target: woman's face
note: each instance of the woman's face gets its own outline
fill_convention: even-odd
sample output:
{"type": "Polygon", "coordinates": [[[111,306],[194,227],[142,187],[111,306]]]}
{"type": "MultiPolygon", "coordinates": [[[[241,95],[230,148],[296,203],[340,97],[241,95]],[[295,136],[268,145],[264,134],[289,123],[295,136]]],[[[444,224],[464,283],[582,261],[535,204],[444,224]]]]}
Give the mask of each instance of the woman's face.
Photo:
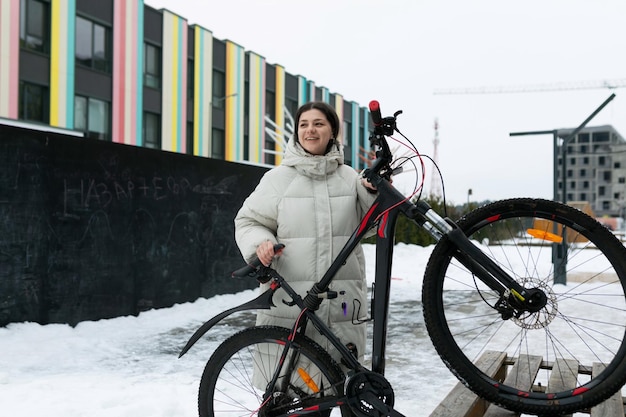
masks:
{"type": "Polygon", "coordinates": [[[300,144],[305,150],[314,155],[324,155],[326,151],[329,142],[332,136],[332,129],[330,124],[325,115],[320,110],[312,109],[302,113],[298,122],[298,139],[300,144]]]}

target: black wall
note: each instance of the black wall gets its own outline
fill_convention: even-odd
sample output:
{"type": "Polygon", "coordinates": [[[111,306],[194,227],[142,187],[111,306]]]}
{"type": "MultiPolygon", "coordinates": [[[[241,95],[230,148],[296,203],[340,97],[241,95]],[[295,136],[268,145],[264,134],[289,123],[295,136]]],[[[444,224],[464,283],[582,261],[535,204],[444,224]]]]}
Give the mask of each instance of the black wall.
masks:
{"type": "Polygon", "coordinates": [[[244,263],[233,239],[233,218],[245,198],[254,188],[265,170],[261,168],[131,146],[91,140],[0,125],[0,326],[11,322],[68,323],[134,314],[149,308],[157,308],[256,286],[256,282],[239,281],[230,278],[230,272],[244,263]]]}

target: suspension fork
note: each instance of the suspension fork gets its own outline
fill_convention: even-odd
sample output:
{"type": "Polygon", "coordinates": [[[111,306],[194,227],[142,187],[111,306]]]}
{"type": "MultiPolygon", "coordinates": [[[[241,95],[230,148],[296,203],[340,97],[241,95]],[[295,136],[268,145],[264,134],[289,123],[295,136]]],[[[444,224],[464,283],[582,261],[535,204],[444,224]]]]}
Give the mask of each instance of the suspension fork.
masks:
{"type": "Polygon", "coordinates": [[[417,211],[412,217],[434,237],[438,240],[444,235],[455,245],[458,250],[453,256],[471,272],[490,288],[502,296],[509,292],[520,302],[527,302],[530,295],[527,290],[516,281],[505,271],[479,248],[473,244],[458,226],[450,219],[439,216],[426,202],[421,201],[414,207],[417,211]],[[422,217],[421,222],[418,218],[422,217]]]}

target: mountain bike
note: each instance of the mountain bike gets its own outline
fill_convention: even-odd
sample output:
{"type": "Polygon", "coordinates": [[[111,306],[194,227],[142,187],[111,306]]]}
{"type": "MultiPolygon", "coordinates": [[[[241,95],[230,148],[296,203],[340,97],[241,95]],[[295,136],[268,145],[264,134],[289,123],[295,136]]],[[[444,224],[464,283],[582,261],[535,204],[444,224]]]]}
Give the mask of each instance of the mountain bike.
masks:
{"type": "Polygon", "coordinates": [[[273,308],[275,292],[281,287],[289,299],[281,301],[300,311],[291,328],[259,326],[244,329],[227,339],[212,354],[201,377],[198,403],[200,416],[244,415],[273,416],[328,416],[334,410],[344,416],[404,416],[395,407],[394,389],[385,377],[385,356],[395,224],[400,213],[428,232],[436,243],[425,269],[421,294],[423,314],[429,336],[442,361],[463,384],[487,401],[517,412],[540,415],[554,415],[587,409],[620,390],[626,380],[626,248],[605,226],[581,211],[559,202],[533,198],[518,198],[494,202],[471,211],[456,222],[438,214],[416,193],[407,197],[392,185],[391,176],[410,161],[421,160],[418,151],[396,126],[399,113],[383,118],[377,101],[370,102],[370,109],[374,126],[370,138],[376,157],[362,175],[377,187],[379,195],[331,266],[305,296],[297,293],[277,271],[256,261],[233,273],[234,277],[251,277],[270,286],[255,299],[218,314],[199,328],[180,352],[182,357],[205,333],[226,317],[241,311],[273,308]],[[370,365],[366,366],[315,313],[324,300],[339,297],[330,287],[333,277],[364,236],[374,228],[376,235],[376,266],[369,317],[373,323],[370,365]],[[507,364],[538,356],[542,363],[540,371],[513,380],[488,374],[475,363],[487,351],[504,352],[507,364]],[[307,326],[313,326],[339,353],[340,361],[304,334],[307,326]],[[389,143],[393,139],[412,149],[414,157],[394,159],[389,143]],[[573,379],[574,388],[555,388],[550,378],[573,379]],[[601,364],[602,371],[591,371],[592,364],[601,364]],[[520,385],[523,378],[532,385],[520,385]]]}

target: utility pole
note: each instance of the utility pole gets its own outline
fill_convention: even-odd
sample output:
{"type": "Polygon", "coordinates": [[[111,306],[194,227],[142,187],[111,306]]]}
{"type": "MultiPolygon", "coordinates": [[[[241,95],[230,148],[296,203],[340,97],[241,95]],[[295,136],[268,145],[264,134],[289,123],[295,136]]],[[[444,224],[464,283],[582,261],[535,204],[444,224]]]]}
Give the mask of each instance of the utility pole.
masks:
{"type": "Polygon", "coordinates": [[[437,172],[438,156],[439,136],[438,129],[439,125],[437,119],[435,119],[434,124],[434,135],[433,144],[434,148],[433,155],[433,164],[431,174],[430,194],[434,197],[441,198],[442,196],[442,192],[440,178],[437,172]]]}
{"type": "MultiPolygon", "coordinates": [[[[567,204],[566,167],[566,162],[567,144],[613,99],[616,94],[612,94],[582,123],[577,128],[562,139],[560,146],[562,162],[562,183],[560,199],[563,204],[567,204]]],[[[568,246],[565,228],[562,232],[562,243],[552,243],[552,260],[554,267],[554,284],[566,284],[566,271],[568,246]]],[[[559,201],[558,178],[558,169],[559,141],[560,136],[558,130],[545,130],[543,131],[517,132],[510,133],[510,136],[519,136],[549,134],[553,134],[553,197],[554,201],[559,201]]],[[[554,230],[555,234],[560,231],[554,230]]]]}

